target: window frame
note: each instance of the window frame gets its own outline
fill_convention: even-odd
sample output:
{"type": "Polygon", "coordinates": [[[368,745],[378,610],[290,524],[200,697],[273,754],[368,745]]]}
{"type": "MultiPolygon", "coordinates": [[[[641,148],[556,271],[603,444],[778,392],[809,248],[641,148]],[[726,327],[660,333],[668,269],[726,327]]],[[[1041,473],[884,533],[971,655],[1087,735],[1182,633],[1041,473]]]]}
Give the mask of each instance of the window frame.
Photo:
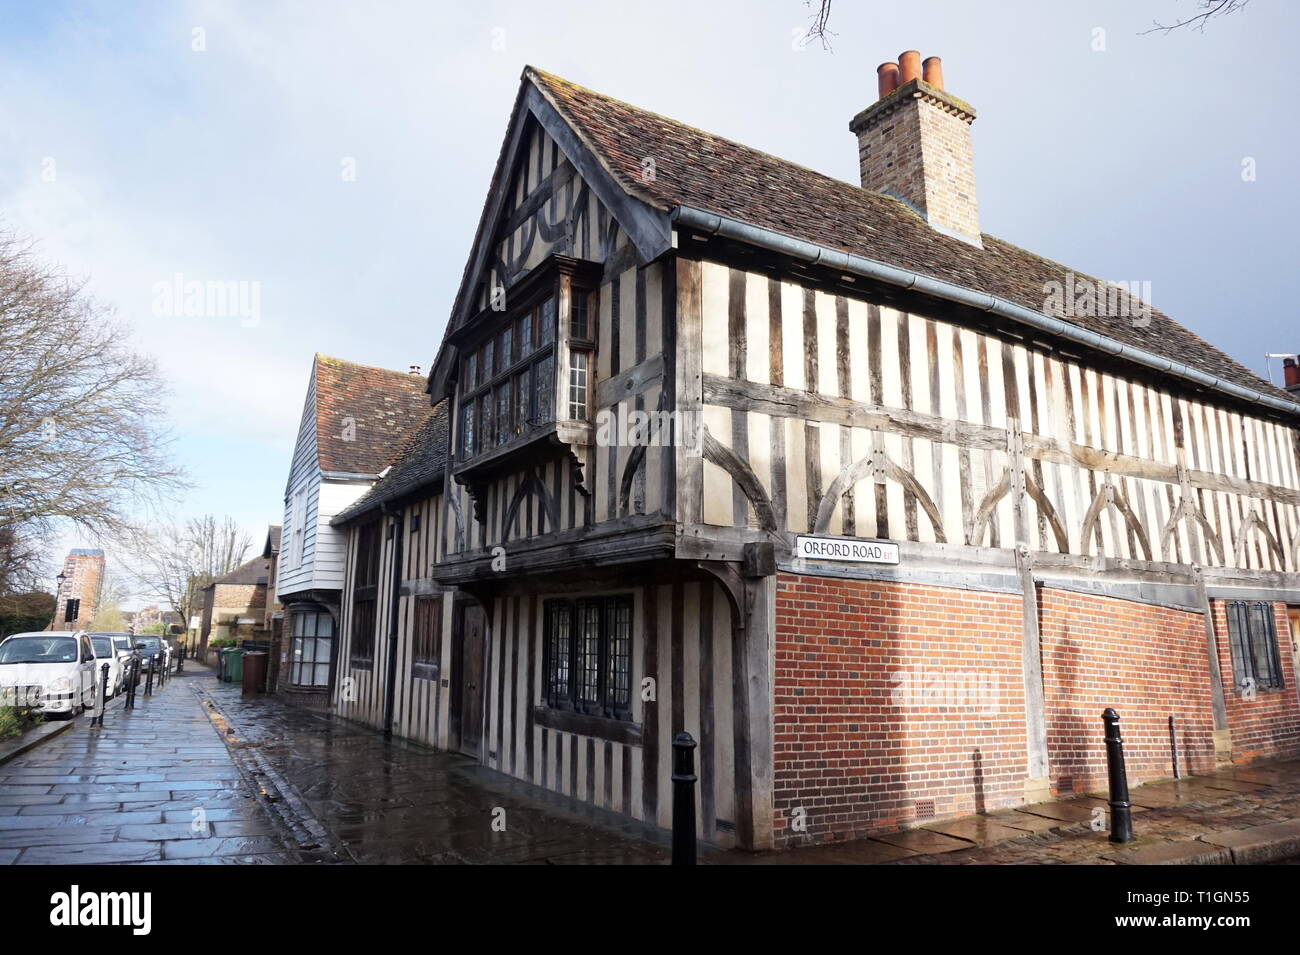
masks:
{"type": "Polygon", "coordinates": [[[543,704],[547,709],[621,722],[632,722],[633,617],[635,606],[631,593],[548,598],[543,604],[543,645],[542,688],[543,704]],[[595,621],[597,629],[594,649],[585,638],[581,622],[585,619],[595,621]],[[568,624],[562,651],[557,626],[562,618],[568,624]],[[621,671],[616,664],[620,656],[625,663],[621,671]],[[595,675],[594,688],[587,677],[590,673],[595,675]],[[621,674],[625,681],[621,686],[617,679],[621,674]],[[625,628],[621,635],[616,632],[620,626],[625,628]]]}
{"type": "MultiPolygon", "coordinates": [[[[520,307],[502,312],[496,320],[484,325],[461,360],[461,374],[457,389],[457,406],[460,416],[456,445],[458,462],[472,461],[555,424],[554,399],[550,402],[552,412],[549,420],[541,420],[539,413],[541,405],[539,390],[547,386],[538,380],[547,358],[556,355],[558,348],[554,314],[550,317],[551,335],[545,336],[547,302],[556,302],[560,291],[558,282],[549,282],[531,292],[520,307]],[[525,422],[519,422],[520,401],[516,384],[522,375],[527,378],[529,387],[528,416],[525,422]],[[524,322],[529,324],[529,349],[525,354],[520,344],[523,336],[518,333],[524,322]],[[508,342],[511,349],[509,361],[502,361],[502,344],[508,342]],[[494,365],[489,369],[483,366],[490,353],[494,365]],[[501,411],[504,407],[509,421],[501,422],[501,411]]],[[[554,361],[550,389],[554,390],[554,361]]]]}
{"type": "Polygon", "coordinates": [[[330,687],[332,668],[337,640],[337,628],[332,614],[323,608],[294,611],[291,617],[289,640],[289,654],[286,681],[292,687],[308,690],[318,690],[330,687]],[[313,681],[320,665],[325,667],[325,682],[303,682],[300,678],[304,669],[311,669],[313,681]],[[310,660],[296,658],[295,647],[307,640],[311,640],[312,652],[310,660]],[[328,641],[327,656],[323,661],[318,654],[320,640],[328,641]],[[304,630],[307,618],[313,618],[312,634],[294,632],[304,630]],[[320,634],[322,618],[329,622],[329,633],[325,635],[320,634]]]}
{"type": "Polygon", "coordinates": [[[305,555],[305,536],[306,498],[307,490],[304,486],[294,490],[291,501],[290,560],[291,569],[297,570],[303,566],[305,555]]]}
{"type": "Polygon", "coordinates": [[[593,407],[597,344],[596,334],[599,321],[599,289],[576,282],[571,282],[569,290],[569,313],[566,319],[568,361],[565,369],[564,396],[565,416],[568,420],[589,421],[593,407]],[[579,370],[574,359],[579,355],[583,357],[581,411],[575,411],[574,389],[578,387],[573,380],[579,370]],[[579,301],[583,318],[582,334],[578,334],[575,322],[579,301]]]}
{"type": "Polygon", "coordinates": [[[359,526],[353,569],[352,612],[349,631],[349,662],[351,666],[364,669],[373,666],[378,618],[378,596],[385,525],[380,520],[373,520],[359,526]]]}
{"type": "Polygon", "coordinates": [[[1265,601],[1226,601],[1225,607],[1230,655],[1234,685],[1238,693],[1244,692],[1244,680],[1252,678],[1255,690],[1273,691],[1286,689],[1281,662],[1281,650],[1278,638],[1273,603],[1265,601]],[[1270,673],[1261,680],[1261,655],[1270,673]]]}
{"type": "Polygon", "coordinates": [[[443,599],[441,594],[426,595],[416,595],[412,609],[412,679],[437,680],[441,669],[443,599]],[[428,626],[430,631],[423,633],[422,628],[428,626]]]}

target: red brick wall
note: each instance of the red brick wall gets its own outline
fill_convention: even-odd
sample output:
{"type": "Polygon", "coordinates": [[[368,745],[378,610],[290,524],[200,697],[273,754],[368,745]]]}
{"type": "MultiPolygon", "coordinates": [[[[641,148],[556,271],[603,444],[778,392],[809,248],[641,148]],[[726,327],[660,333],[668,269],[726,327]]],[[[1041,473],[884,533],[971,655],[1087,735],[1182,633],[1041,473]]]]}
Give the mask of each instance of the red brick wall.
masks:
{"type": "MultiPolygon", "coordinates": [[[[848,839],[925,820],[1022,804],[1027,762],[1021,664],[1021,597],[930,586],[849,580],[782,573],[777,580],[774,690],[774,814],[778,846],[848,839]],[[973,675],[984,681],[970,686],[959,681],[973,675]],[[908,694],[919,678],[920,694],[908,694]]],[[[1040,588],[1039,599],[1050,780],[1056,792],[1103,790],[1107,782],[1101,711],[1111,705],[1119,712],[1131,785],[1173,774],[1167,718],[1176,716],[1182,772],[1207,772],[1215,768],[1209,668],[1202,614],[1105,597],[1040,588]]],[[[1213,605],[1235,760],[1300,751],[1300,709],[1284,604],[1274,604],[1285,691],[1259,691],[1252,702],[1234,692],[1224,604],[1213,605]]]]}
{"type": "Polygon", "coordinates": [[[1284,685],[1282,690],[1257,690],[1253,700],[1245,698],[1234,684],[1231,651],[1225,601],[1215,600],[1212,604],[1222,680],[1224,685],[1228,722],[1232,738],[1233,761],[1240,762],[1265,756],[1289,754],[1300,751],[1300,701],[1297,697],[1297,679],[1289,635],[1290,629],[1285,603],[1274,603],[1274,620],[1284,685]]]}
{"type": "Polygon", "coordinates": [[[1205,772],[1214,769],[1213,726],[1204,618],[1201,614],[1157,607],[1124,600],[1040,588],[1040,625],[1050,777],[1055,792],[1105,790],[1107,779],[1102,712],[1110,705],[1119,713],[1130,785],[1173,774],[1168,717],[1176,716],[1181,769],[1185,772],[1205,772]]]}
{"type": "Polygon", "coordinates": [[[776,601],[774,807],[777,843],[784,845],[845,839],[911,823],[932,813],[937,818],[1021,804],[1025,774],[1025,729],[1020,655],[1022,601],[1018,596],[946,588],[780,574],[776,601]],[[802,808],[806,831],[795,829],[802,808]]]}

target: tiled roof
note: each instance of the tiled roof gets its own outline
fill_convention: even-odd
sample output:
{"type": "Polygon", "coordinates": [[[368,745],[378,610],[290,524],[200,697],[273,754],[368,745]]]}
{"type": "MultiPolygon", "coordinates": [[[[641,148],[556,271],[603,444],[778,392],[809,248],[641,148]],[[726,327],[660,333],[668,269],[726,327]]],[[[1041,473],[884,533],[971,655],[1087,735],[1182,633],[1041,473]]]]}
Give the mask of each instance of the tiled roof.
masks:
{"type": "MultiPolygon", "coordinates": [[[[989,294],[1042,313],[1048,282],[1065,282],[1067,275],[1098,281],[987,234],[982,236],[983,249],[937,232],[899,201],[624,103],[530,67],[525,73],[624,190],[660,210],[689,206],[989,294]],[[652,157],[655,174],[651,182],[642,180],[642,162],[652,157]]],[[[1073,324],[1124,343],[1165,356],[1244,387],[1284,398],[1288,395],[1156,309],[1150,309],[1151,321],[1143,327],[1125,318],[1069,318],[1073,324]]]]}
{"type": "Polygon", "coordinates": [[[316,424],[319,467],[324,472],[377,475],[391,459],[395,450],[431,413],[423,376],[367,366],[318,354],[315,359],[316,401],[316,424]]]}
{"type": "Polygon", "coordinates": [[[264,557],[260,555],[247,561],[225,575],[214,580],[212,586],[221,584],[236,585],[254,585],[267,583],[269,570],[269,561],[264,557]]]}
{"type": "Polygon", "coordinates": [[[442,477],[447,463],[448,445],[447,401],[438,404],[423,424],[394,457],[390,471],[359,499],[331,520],[334,525],[344,524],[376,509],[386,503],[400,499],[426,488],[432,489],[442,477]]]}

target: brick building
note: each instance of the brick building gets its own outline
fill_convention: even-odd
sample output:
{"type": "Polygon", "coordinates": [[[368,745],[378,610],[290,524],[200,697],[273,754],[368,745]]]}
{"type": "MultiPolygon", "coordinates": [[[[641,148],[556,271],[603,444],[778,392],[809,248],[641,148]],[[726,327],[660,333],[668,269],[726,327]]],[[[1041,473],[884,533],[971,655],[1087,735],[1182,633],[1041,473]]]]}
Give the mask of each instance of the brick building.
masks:
{"type": "Polygon", "coordinates": [[[103,584],[105,567],[105,554],[101,549],[73,548],[65,558],[56,601],[56,614],[51,628],[57,630],[76,630],[88,628],[97,613],[103,584]]]}
{"type": "Polygon", "coordinates": [[[634,819],[671,825],[671,741],[685,731],[697,741],[700,837],[717,845],[760,848],[832,840],[1104,786],[1101,710],[1120,710],[1133,782],[1300,750],[1295,630],[1300,622],[1300,395],[1275,387],[1134,295],[981,232],[969,133],[975,110],[946,91],[938,62],[910,51],[878,71],[878,100],[853,118],[862,182],[845,183],[526,68],[469,260],[427,388],[437,411],[363,498],[333,518],[344,553],[332,704],[337,714],[473,757],[487,767],[634,819]]]}
{"type": "Polygon", "coordinates": [[[265,614],[268,589],[270,560],[259,554],[202,589],[202,595],[199,655],[204,654],[210,640],[231,638],[240,643],[247,639],[265,640],[268,636],[265,626],[265,614]]]}

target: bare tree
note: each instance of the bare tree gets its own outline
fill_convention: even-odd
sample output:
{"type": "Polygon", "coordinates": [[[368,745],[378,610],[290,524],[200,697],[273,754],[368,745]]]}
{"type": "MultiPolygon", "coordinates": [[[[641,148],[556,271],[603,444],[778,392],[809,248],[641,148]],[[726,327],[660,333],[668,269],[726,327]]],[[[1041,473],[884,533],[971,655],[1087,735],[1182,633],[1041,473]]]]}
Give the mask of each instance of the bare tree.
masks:
{"type": "MultiPolygon", "coordinates": [[[[830,17],[832,0],[818,0],[817,10],[811,16],[812,23],[805,34],[802,41],[804,45],[810,44],[814,39],[819,41],[824,50],[832,50],[829,38],[837,35],[827,29],[830,17]]],[[[814,0],[805,0],[805,6],[811,8],[814,0]]]]}
{"type": "Polygon", "coordinates": [[[116,568],[107,568],[101,582],[100,591],[90,629],[103,632],[117,632],[125,629],[125,618],[121,609],[121,603],[130,596],[127,580],[116,568]]]}
{"type": "Polygon", "coordinates": [[[1197,14],[1167,25],[1154,20],[1151,29],[1143,31],[1140,35],[1158,32],[1167,34],[1184,27],[1190,27],[1197,32],[1204,32],[1205,25],[1213,18],[1233,13],[1245,8],[1251,0],[1198,0],[1197,9],[1201,11],[1197,14]]]}
{"type": "MultiPolygon", "coordinates": [[[[1197,0],[1197,7],[1201,12],[1168,25],[1153,21],[1153,27],[1141,34],[1160,32],[1167,34],[1178,29],[1190,26],[1198,32],[1204,32],[1205,25],[1211,19],[1236,12],[1246,7],[1250,0],[1197,0]]],[[[837,35],[828,29],[831,12],[832,0],[816,0],[816,10],[811,16],[812,23],[803,37],[804,46],[817,39],[824,50],[831,50],[829,38],[837,35]]],[[[814,7],[814,0],[804,0],[804,5],[810,8],[814,7]]]]}
{"type": "Polygon", "coordinates": [[[25,526],[0,526],[0,612],[8,596],[38,590],[48,586],[52,572],[45,557],[48,540],[39,527],[25,526]]]}
{"type": "Polygon", "coordinates": [[[129,530],[132,514],[158,503],[182,485],[181,475],[167,458],[168,435],[163,425],[163,384],[153,360],[140,354],[130,342],[127,328],[85,292],[84,285],[36,259],[31,242],[11,232],[0,231],[0,530],[10,529],[19,539],[40,540],[59,523],[75,524],[94,538],[117,537],[129,530]]]}
{"type": "Polygon", "coordinates": [[[152,530],[139,530],[133,535],[131,547],[136,565],[135,574],[143,589],[182,617],[184,627],[201,609],[203,588],[244,562],[253,544],[252,538],[230,516],[220,520],[210,515],[180,523],[160,524],[152,530]]]}

